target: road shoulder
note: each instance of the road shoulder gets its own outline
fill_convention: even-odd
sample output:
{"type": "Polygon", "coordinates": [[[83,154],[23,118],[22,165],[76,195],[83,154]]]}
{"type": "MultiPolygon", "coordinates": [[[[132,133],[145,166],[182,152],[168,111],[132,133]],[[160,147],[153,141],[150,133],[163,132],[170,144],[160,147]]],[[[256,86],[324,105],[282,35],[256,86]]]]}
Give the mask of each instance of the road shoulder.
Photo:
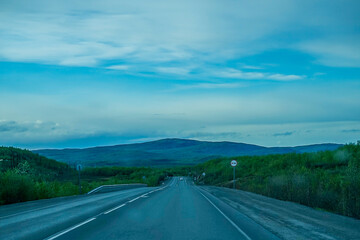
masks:
{"type": "Polygon", "coordinates": [[[360,220],[355,219],[327,212],[317,210],[298,204],[279,200],[248,192],[219,187],[207,186],[202,186],[201,188],[245,215],[271,232],[283,239],[325,239],[329,240],[334,239],[359,239],[360,233],[360,220]]]}

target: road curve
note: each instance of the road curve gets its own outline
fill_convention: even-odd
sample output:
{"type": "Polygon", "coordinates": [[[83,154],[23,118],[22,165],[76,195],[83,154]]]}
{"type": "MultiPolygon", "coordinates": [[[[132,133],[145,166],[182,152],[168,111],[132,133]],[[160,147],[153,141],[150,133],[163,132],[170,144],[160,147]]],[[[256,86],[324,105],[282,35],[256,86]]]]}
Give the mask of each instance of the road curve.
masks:
{"type": "MultiPolygon", "coordinates": [[[[3,219],[0,211],[0,239],[45,239],[49,240],[78,239],[104,239],[108,240],[119,239],[200,239],[234,239],[239,240],[274,239],[278,238],[253,221],[232,208],[207,192],[197,187],[188,179],[181,180],[177,177],[172,179],[167,185],[156,188],[142,188],[113,193],[98,194],[96,199],[86,198],[87,202],[78,206],[66,207],[57,202],[53,207],[38,210],[47,212],[38,217],[32,218],[26,218],[20,213],[11,217],[16,217],[19,224],[9,222],[9,217],[3,219]],[[38,226],[45,222],[43,221],[56,223],[38,231],[27,231],[22,229],[29,229],[33,225],[38,226]],[[82,215],[68,221],[66,216],[80,212],[87,212],[82,215]],[[63,220],[55,209],[62,208],[63,220]]],[[[70,200],[66,205],[73,204],[80,199],[70,200]]],[[[23,213],[26,214],[35,214],[39,211],[23,213]]]]}

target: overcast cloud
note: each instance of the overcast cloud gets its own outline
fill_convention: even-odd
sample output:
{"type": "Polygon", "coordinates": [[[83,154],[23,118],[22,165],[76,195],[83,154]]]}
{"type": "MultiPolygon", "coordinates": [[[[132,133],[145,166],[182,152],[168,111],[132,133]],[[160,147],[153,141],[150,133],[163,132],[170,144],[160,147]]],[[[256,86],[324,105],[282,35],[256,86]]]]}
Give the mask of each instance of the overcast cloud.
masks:
{"type": "Polygon", "coordinates": [[[343,143],[358,140],[357,131],[360,127],[360,40],[359,1],[289,1],[284,0],[266,1],[222,1],[218,0],[180,1],[159,0],[149,1],[117,1],[113,0],[95,1],[16,1],[0,1],[0,144],[33,148],[44,147],[80,147],[142,141],[170,137],[191,138],[216,141],[225,140],[247,142],[269,146],[292,145],[331,142],[343,143]]]}

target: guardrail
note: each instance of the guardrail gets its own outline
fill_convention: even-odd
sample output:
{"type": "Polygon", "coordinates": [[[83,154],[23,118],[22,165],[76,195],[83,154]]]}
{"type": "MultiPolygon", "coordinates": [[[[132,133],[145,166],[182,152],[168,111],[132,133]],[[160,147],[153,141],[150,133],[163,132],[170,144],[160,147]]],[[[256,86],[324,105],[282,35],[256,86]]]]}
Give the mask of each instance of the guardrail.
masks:
{"type": "Polygon", "coordinates": [[[116,185],[104,185],[94,189],[87,193],[88,194],[104,193],[106,192],[119,191],[127,189],[138,188],[143,187],[147,187],[147,184],[118,184],[116,185]]]}

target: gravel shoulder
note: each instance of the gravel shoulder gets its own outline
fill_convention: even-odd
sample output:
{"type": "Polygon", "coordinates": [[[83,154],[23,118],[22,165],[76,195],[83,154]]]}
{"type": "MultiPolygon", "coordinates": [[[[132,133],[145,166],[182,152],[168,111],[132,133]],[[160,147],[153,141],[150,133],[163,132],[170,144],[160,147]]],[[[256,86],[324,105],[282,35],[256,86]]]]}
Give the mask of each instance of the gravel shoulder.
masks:
{"type": "Polygon", "coordinates": [[[300,240],[311,239],[320,239],[333,240],[342,239],[346,240],[351,239],[360,239],[360,220],[355,219],[327,212],[318,210],[292,202],[283,201],[244,191],[212,186],[203,186],[202,188],[254,220],[256,222],[282,239],[300,240]]]}

